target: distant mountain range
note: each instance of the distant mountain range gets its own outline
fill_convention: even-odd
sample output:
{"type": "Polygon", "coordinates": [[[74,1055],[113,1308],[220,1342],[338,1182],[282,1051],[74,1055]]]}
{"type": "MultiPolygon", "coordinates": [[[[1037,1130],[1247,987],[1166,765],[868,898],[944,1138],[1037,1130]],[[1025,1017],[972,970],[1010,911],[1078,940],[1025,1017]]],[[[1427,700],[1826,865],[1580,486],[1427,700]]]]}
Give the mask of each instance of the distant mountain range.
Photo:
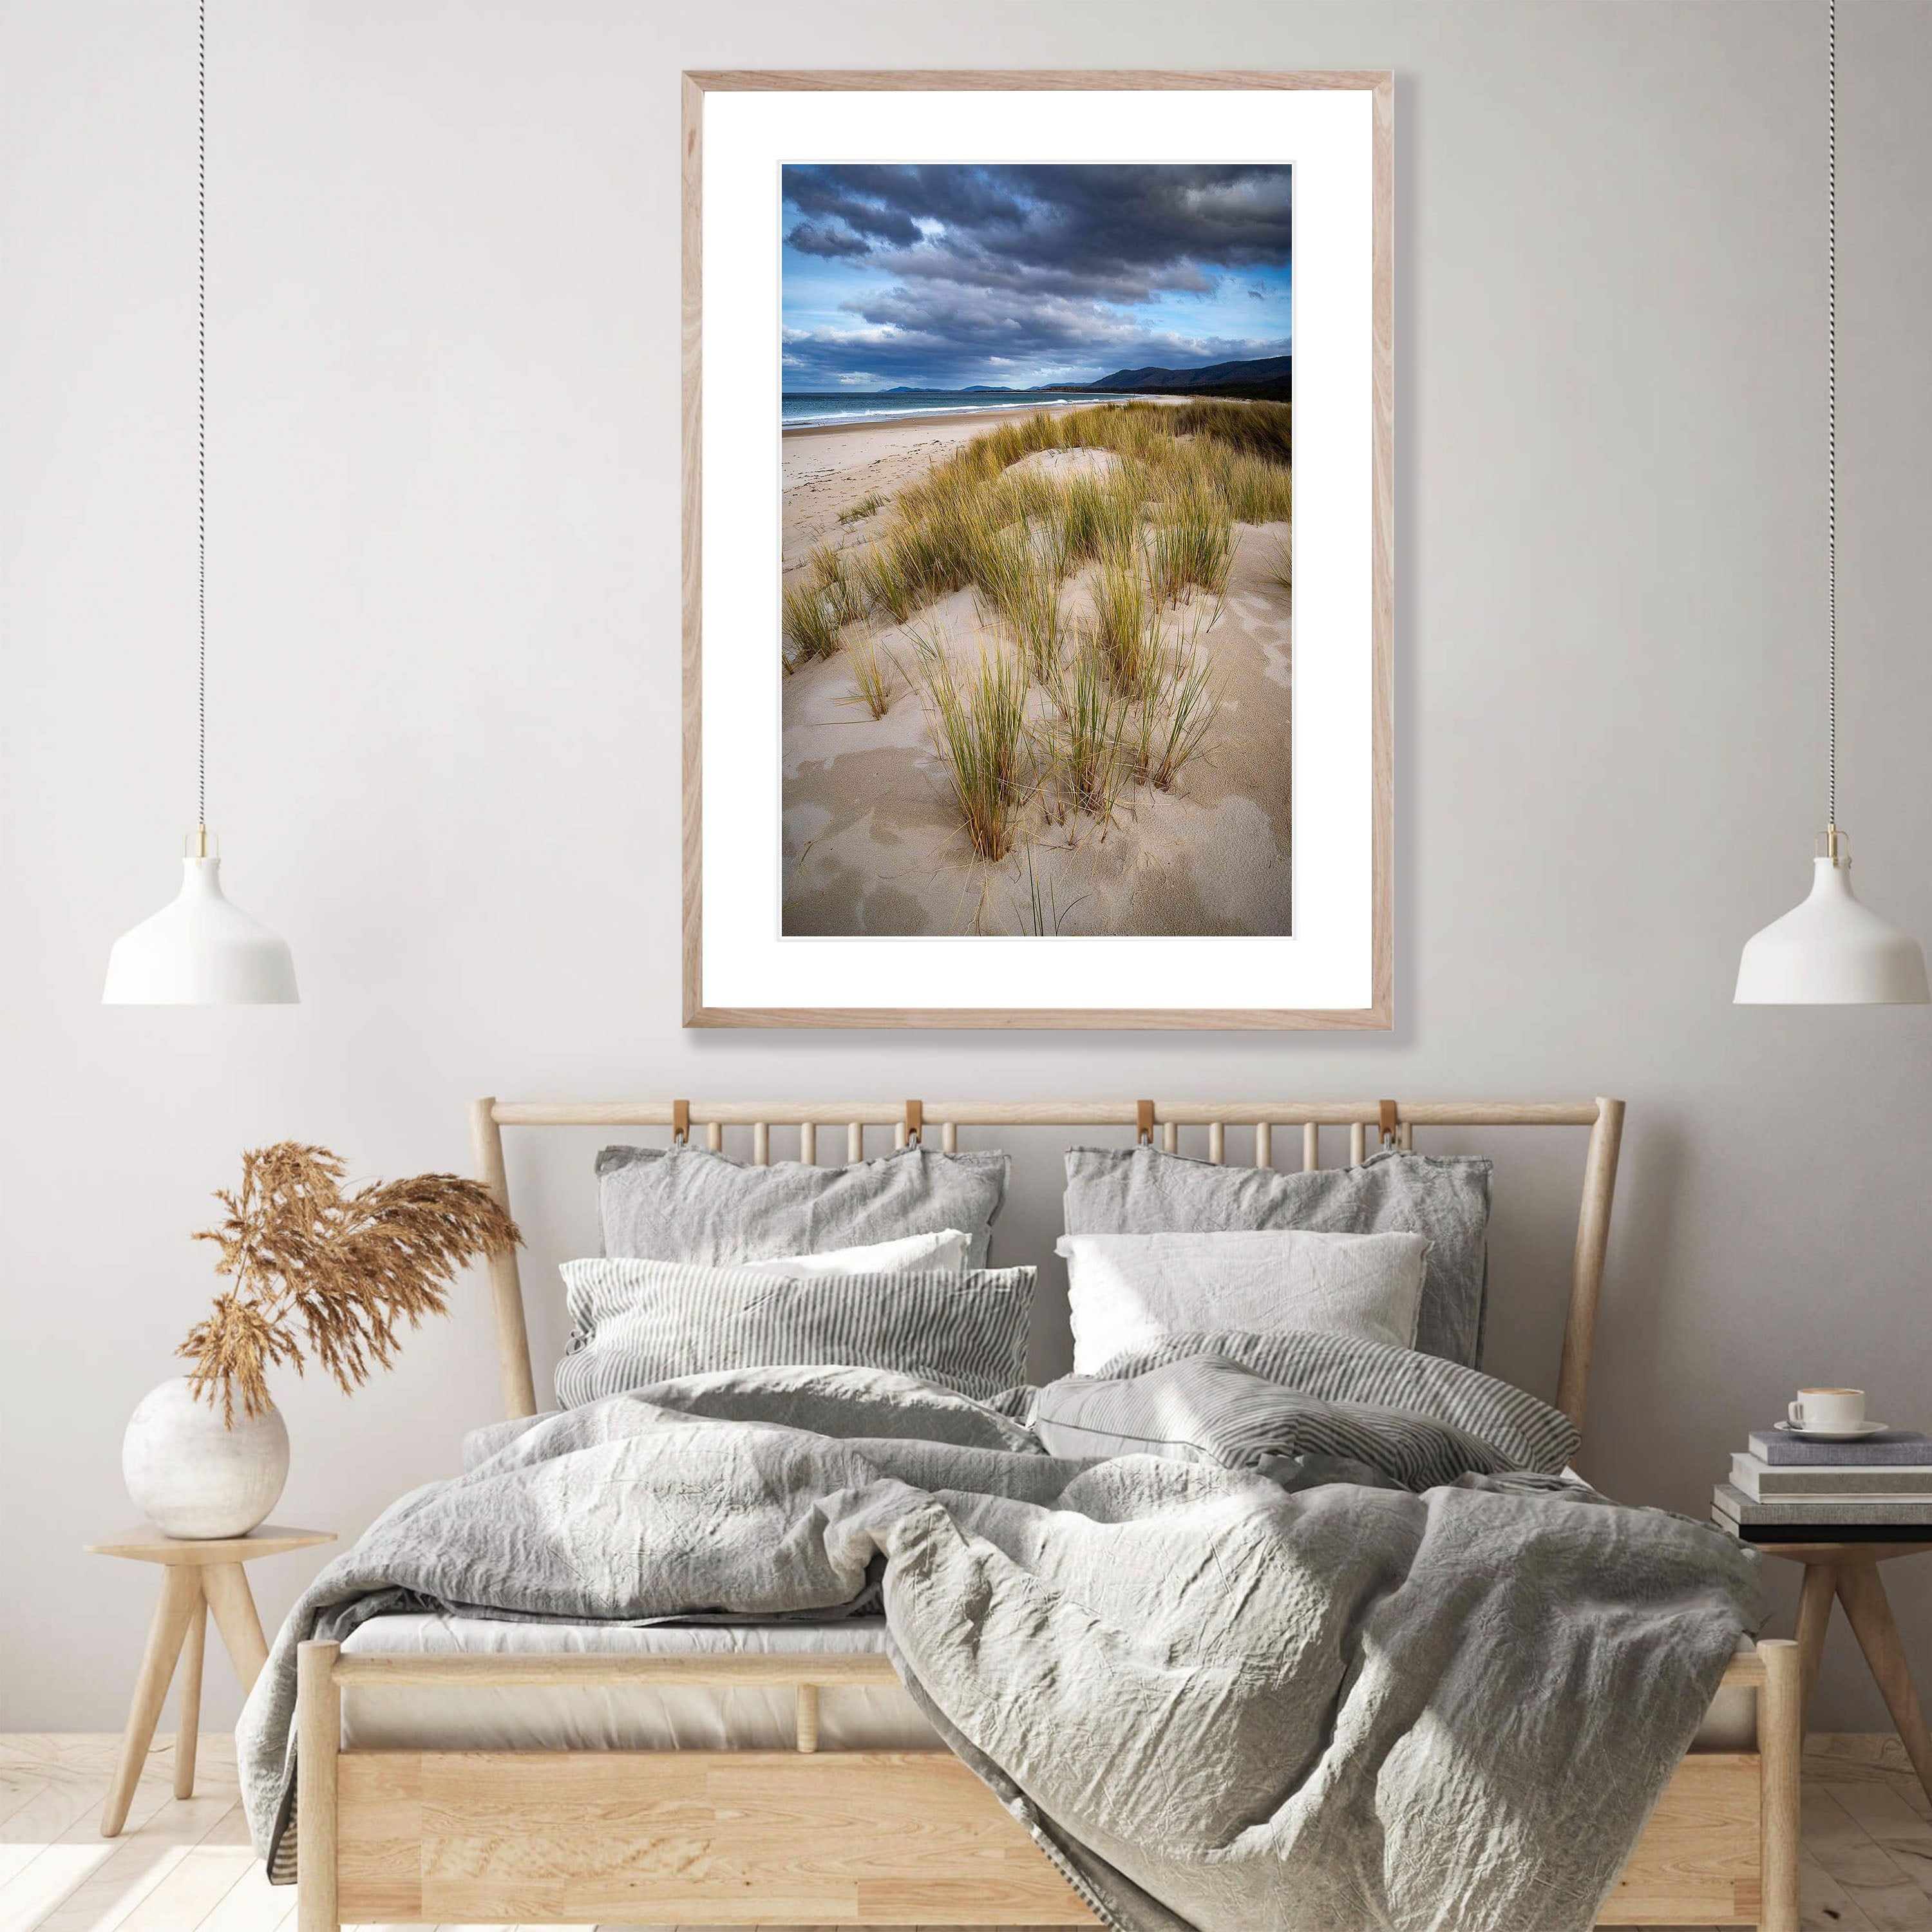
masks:
{"type": "Polygon", "coordinates": [[[952,394],[1102,394],[1124,392],[1200,393],[1288,400],[1291,394],[1292,355],[1220,363],[1187,370],[1150,366],[1117,370],[1088,382],[1022,386],[978,385],[958,390],[938,391],[924,386],[898,386],[878,393],[887,395],[952,394]]]}
{"type": "Polygon", "coordinates": [[[1250,360],[1229,362],[1187,370],[1148,367],[1116,371],[1088,384],[1053,386],[1081,392],[1118,391],[1187,392],[1194,390],[1264,388],[1287,391],[1292,376],[1292,355],[1250,360]]]}

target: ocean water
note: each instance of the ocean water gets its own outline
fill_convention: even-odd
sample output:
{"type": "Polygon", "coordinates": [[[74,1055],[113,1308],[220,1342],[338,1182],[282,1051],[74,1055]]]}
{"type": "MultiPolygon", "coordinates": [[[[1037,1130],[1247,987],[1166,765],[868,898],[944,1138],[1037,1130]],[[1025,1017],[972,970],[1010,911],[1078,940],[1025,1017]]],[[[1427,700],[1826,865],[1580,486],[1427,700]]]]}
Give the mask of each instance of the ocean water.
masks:
{"type": "MultiPolygon", "coordinates": [[[[1005,409],[1036,409],[1044,405],[1060,407],[1093,403],[1103,398],[1040,392],[1013,391],[986,394],[940,391],[921,391],[899,394],[859,394],[830,395],[783,395],[782,404],[782,427],[788,428],[852,422],[890,421],[1005,409]]],[[[1104,400],[1125,400],[1124,397],[1108,397],[1104,400]]]]}

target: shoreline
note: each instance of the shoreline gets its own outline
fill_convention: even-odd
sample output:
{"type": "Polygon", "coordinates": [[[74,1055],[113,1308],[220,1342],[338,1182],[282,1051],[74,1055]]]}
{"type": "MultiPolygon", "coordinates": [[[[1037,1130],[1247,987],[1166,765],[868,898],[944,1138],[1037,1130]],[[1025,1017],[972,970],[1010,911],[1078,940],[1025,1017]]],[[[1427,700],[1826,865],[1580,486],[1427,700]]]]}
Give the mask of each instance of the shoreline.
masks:
{"type": "Polygon", "coordinates": [[[904,412],[896,414],[856,414],[830,422],[780,426],[782,438],[838,433],[854,428],[1002,422],[1024,419],[1043,412],[1066,408],[1136,401],[1174,404],[1184,403],[1188,398],[1172,395],[1146,395],[1125,392],[1100,395],[1073,397],[1043,403],[904,412]]]}

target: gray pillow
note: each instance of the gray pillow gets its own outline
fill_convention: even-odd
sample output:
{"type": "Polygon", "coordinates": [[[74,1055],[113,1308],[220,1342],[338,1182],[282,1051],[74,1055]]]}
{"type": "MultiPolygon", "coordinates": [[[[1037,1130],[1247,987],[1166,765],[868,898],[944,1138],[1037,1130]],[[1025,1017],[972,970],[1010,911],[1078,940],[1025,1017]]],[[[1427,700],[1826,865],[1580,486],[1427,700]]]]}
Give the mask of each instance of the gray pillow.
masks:
{"type": "Polygon", "coordinates": [[[1486,1278],[1486,1234],[1492,1162],[1480,1157],[1435,1157],[1389,1150],[1372,1156],[1360,1166],[1290,1173],[1207,1162],[1142,1146],[1130,1150],[1074,1148],[1067,1153],[1064,1227],[1067,1235],[1297,1228],[1336,1233],[1414,1232],[1430,1240],[1415,1346],[1418,1350],[1470,1366],[1480,1361],[1486,1278]]]}
{"type": "MultiPolygon", "coordinates": [[[[1193,1358],[1216,1358],[1330,1408],[1328,1426],[1337,1428],[1345,1409],[1353,1433],[1381,1432],[1388,1444],[1381,1453],[1343,1439],[1305,1438],[1305,1447],[1378,1464],[1421,1418],[1488,1446],[1502,1468],[1552,1475],[1562,1471],[1579,1445],[1579,1432],[1562,1413],[1528,1393],[1463,1365],[1352,1336],[1293,1331],[1271,1334],[1224,1331],[1175,1336],[1123,1352],[1091,1378],[1066,1378],[1039,1392],[1036,1402],[1042,1408],[1056,1390],[1071,1391],[1061,1419],[1100,1399],[1092,1394],[1193,1358]]],[[[1049,1453],[1065,1455],[1071,1451],[1042,1433],[1049,1453]]]]}
{"type": "Polygon", "coordinates": [[[1018,1382],[1025,1358],[1035,1273],[1032,1268],[965,1272],[868,1273],[799,1280],[744,1269],[663,1261],[610,1258],[569,1262],[562,1267],[573,1335],[555,1376],[559,1402],[567,1408],[681,1377],[755,1367],[827,1364],[900,1371],[983,1400],[1018,1382]]]}
{"type": "Polygon", "coordinates": [[[1294,1490],[1333,1480],[1396,1486],[1418,1492],[1472,1473],[1497,1474],[1516,1467],[1504,1451],[1432,1415],[1309,1395],[1269,1379],[1222,1354],[1200,1353],[1114,1378],[1068,1377],[1038,1390],[1030,1419],[1036,1438],[1049,1455],[1066,1459],[1142,1454],[1252,1470],[1294,1490]]]}
{"type": "Polygon", "coordinates": [[[603,1251],[607,1256],[722,1264],[815,1252],[956,1228],[970,1236],[969,1268],[985,1268],[988,1258],[991,1225],[1003,1206],[1011,1163],[1003,1152],[947,1154],[915,1145],[880,1159],[830,1168],[788,1161],[754,1166],[704,1149],[678,1144],[668,1149],[614,1146],[602,1150],[596,1161],[603,1251]]]}

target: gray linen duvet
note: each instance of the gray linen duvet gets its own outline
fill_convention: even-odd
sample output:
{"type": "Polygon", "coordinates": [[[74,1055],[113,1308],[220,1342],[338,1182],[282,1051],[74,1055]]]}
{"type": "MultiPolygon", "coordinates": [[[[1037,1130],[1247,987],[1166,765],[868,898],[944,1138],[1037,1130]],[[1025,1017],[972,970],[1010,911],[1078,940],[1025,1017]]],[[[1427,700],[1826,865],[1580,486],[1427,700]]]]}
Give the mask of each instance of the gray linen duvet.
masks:
{"type": "Polygon", "coordinates": [[[280,1880],[293,1876],[295,1646],[393,1611],[430,1606],[520,1619],[826,1618],[884,1609],[898,1670],[942,1736],[1034,1834],[1106,1923],[1125,1932],[1229,1928],[1558,1932],[1589,1926],[1758,1609],[1754,1557],[1704,1526],[1506,1467],[1496,1450],[1414,1411],[1388,1412],[1394,1450],[1379,1467],[1370,1405],[1348,1406],[1348,1454],[1338,1460],[1317,1420],[1336,1384],[1308,1397],[1222,1354],[1184,1400],[1173,1366],[1121,1376],[1106,1399],[1110,1425],[1156,1443],[1180,1409],[1243,1386],[1242,1468],[1222,1467],[1202,1418],[1183,1427],[1190,1460],[1142,1453],[1079,1462],[1046,1455],[1023,1422],[1039,1395],[990,1408],[902,1376],[848,1368],[758,1370],[692,1378],[478,1434],[465,1474],[406,1496],[317,1579],[284,1626],[238,1732],[244,1793],[256,1844],[280,1880]],[[1408,1486],[1431,1428],[1426,1462],[1460,1459],[1466,1472],[1417,1492],[1408,1486]],[[1257,1454],[1257,1417],[1283,1395],[1279,1451],[1257,1454]]]}

